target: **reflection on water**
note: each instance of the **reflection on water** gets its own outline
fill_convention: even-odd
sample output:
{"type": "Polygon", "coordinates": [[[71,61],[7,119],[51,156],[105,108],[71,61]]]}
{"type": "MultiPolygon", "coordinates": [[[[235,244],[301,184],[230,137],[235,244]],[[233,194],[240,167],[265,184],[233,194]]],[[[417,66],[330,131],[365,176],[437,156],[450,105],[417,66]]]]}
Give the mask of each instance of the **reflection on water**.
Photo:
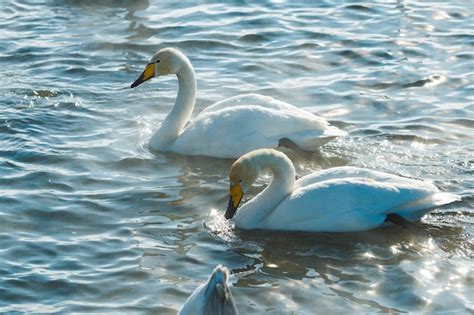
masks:
{"type": "MultiPolygon", "coordinates": [[[[2,83],[0,90],[0,290],[0,312],[46,312],[147,313],[174,314],[197,286],[203,282],[218,263],[228,266],[232,273],[233,292],[241,314],[368,313],[431,313],[436,312],[473,313],[474,286],[472,264],[474,215],[472,81],[472,11],[467,3],[457,1],[445,3],[403,1],[364,3],[340,3],[332,1],[310,4],[281,1],[225,4],[202,2],[103,1],[45,0],[41,2],[9,1],[0,6],[0,60],[2,83]],[[221,99],[243,93],[267,94],[328,118],[336,126],[349,132],[351,136],[326,144],[318,154],[300,155],[290,154],[300,176],[319,169],[342,165],[357,165],[432,182],[442,190],[461,194],[463,201],[435,210],[425,217],[414,232],[395,227],[360,233],[291,233],[237,230],[221,216],[227,202],[229,160],[150,153],[147,141],[173,104],[177,86],[176,78],[162,78],[133,91],[129,87],[156,48],[174,46],[184,50],[194,64],[199,85],[196,112],[221,99]]],[[[250,198],[263,189],[270,178],[264,175],[248,194],[250,198]]]]}

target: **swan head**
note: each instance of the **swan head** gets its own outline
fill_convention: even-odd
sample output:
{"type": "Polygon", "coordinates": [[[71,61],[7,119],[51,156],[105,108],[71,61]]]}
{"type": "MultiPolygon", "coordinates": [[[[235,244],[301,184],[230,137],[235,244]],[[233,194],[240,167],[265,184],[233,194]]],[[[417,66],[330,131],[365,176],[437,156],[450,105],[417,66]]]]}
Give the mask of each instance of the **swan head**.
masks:
{"type": "Polygon", "coordinates": [[[184,60],[187,60],[187,57],[179,50],[175,48],[164,48],[157,51],[150,59],[141,75],[132,83],[131,88],[133,88],[139,85],[144,82],[149,80],[155,77],[178,73],[184,60]]]}
{"type": "Polygon", "coordinates": [[[234,299],[228,285],[228,281],[230,273],[228,269],[222,265],[218,265],[214,270],[207,283],[205,290],[205,294],[207,297],[207,301],[205,305],[205,314],[237,314],[237,310],[236,308],[234,299]]]}
{"type": "Polygon", "coordinates": [[[225,216],[226,219],[230,219],[234,216],[239,205],[244,195],[255,181],[260,173],[260,167],[254,161],[253,157],[259,154],[261,150],[256,150],[242,156],[232,164],[229,175],[230,187],[230,197],[228,207],[225,216]]]}
{"type": "Polygon", "coordinates": [[[189,314],[238,314],[238,311],[236,307],[235,301],[228,285],[229,274],[229,270],[225,267],[219,264],[214,270],[206,283],[198,287],[190,297],[186,301],[178,312],[178,315],[189,314]]]}

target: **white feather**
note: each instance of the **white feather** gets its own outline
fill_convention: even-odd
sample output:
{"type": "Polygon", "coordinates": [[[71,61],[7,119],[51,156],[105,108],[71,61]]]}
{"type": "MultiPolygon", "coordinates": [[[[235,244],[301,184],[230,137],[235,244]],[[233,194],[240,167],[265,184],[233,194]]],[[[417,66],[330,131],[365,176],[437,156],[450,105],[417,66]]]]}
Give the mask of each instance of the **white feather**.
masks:
{"type": "Polygon", "coordinates": [[[307,111],[281,101],[276,100],[271,97],[254,94],[241,95],[224,100],[214,104],[205,109],[193,120],[189,120],[194,107],[196,95],[196,81],[193,67],[188,58],[177,49],[166,48],[157,52],[152,58],[150,62],[156,65],[155,76],[171,74],[177,74],[179,86],[176,101],[171,111],[150,140],[150,148],[159,151],[169,151],[187,155],[202,155],[226,158],[235,158],[250,151],[260,148],[276,148],[281,138],[288,138],[304,149],[312,151],[336,137],[347,135],[344,131],[330,125],[326,120],[307,111]]]}
{"type": "MultiPolygon", "coordinates": [[[[417,221],[433,208],[461,199],[457,195],[441,192],[431,183],[402,177],[386,173],[353,167],[337,167],[307,175],[294,182],[284,177],[294,177],[294,168],[290,160],[281,153],[273,150],[257,150],[246,155],[238,160],[246,159],[250,170],[271,169],[274,173],[273,180],[265,190],[238,209],[234,219],[237,228],[329,232],[342,232],[367,230],[383,226],[388,214],[395,213],[410,221],[417,221]],[[251,165],[261,165],[258,169],[251,165]]],[[[252,183],[243,183],[249,187],[252,183]]]]}

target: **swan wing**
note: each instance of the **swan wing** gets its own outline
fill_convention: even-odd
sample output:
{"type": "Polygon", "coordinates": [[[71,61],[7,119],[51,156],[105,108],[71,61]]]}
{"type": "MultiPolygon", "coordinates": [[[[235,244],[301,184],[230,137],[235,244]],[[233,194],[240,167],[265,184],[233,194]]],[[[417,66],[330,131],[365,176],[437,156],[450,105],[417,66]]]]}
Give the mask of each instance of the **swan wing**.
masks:
{"type": "Polygon", "coordinates": [[[371,178],[334,178],[303,186],[299,183],[293,192],[284,200],[278,206],[262,223],[261,228],[283,230],[340,232],[357,231],[372,229],[383,225],[387,214],[396,213],[411,221],[417,220],[433,207],[447,202],[451,198],[439,198],[438,190],[432,185],[420,181],[408,180],[400,178],[396,179],[388,177],[391,180],[381,181],[371,178]]]}
{"type": "Polygon", "coordinates": [[[281,110],[298,111],[305,111],[295,106],[289,104],[285,102],[277,100],[271,97],[258,94],[244,94],[225,99],[205,108],[199,115],[203,114],[207,114],[213,112],[226,108],[239,106],[246,105],[254,105],[263,107],[271,109],[281,110]]]}
{"type": "Polygon", "coordinates": [[[225,108],[245,106],[256,106],[289,114],[304,116],[310,116],[312,120],[317,121],[322,125],[324,125],[325,135],[328,139],[323,143],[309,141],[304,136],[296,140],[300,142],[299,144],[302,148],[310,150],[320,146],[331,139],[342,136],[346,136],[347,133],[334,126],[330,126],[326,119],[315,115],[307,110],[302,109],[290,104],[273,98],[273,97],[256,94],[243,94],[220,101],[204,109],[198,116],[202,114],[206,115],[207,114],[218,111],[225,108]]]}
{"type": "Polygon", "coordinates": [[[234,158],[259,148],[276,148],[280,139],[286,136],[305,149],[307,144],[316,145],[329,141],[335,136],[328,130],[329,124],[323,119],[308,112],[302,113],[298,111],[285,110],[279,110],[257,105],[240,105],[203,113],[194,119],[180,135],[173,145],[172,151],[183,154],[198,155],[207,155],[228,158],[234,158]]]}
{"type": "Polygon", "coordinates": [[[402,185],[422,185],[427,189],[436,190],[435,186],[427,182],[416,180],[395,175],[383,172],[362,168],[349,166],[345,166],[341,167],[336,167],[312,173],[301,178],[296,183],[296,187],[302,188],[314,183],[319,183],[324,181],[338,179],[361,178],[371,179],[378,182],[389,182],[395,185],[399,184],[402,185]]]}

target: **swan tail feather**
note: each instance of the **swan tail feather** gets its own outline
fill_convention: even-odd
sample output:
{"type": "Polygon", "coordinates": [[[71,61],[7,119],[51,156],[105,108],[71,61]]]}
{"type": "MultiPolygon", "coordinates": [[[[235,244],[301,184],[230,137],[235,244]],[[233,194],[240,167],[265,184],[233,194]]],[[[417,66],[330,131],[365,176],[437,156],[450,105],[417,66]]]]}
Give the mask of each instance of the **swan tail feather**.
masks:
{"type": "Polygon", "coordinates": [[[461,196],[450,193],[447,193],[439,192],[441,193],[437,193],[432,196],[432,202],[434,206],[440,206],[452,203],[461,200],[461,196]]]}
{"type": "Polygon", "coordinates": [[[421,217],[435,208],[455,202],[461,200],[460,196],[450,193],[439,192],[422,199],[410,202],[406,204],[401,207],[395,212],[399,215],[410,221],[415,221],[420,219],[421,217]]]}
{"type": "Polygon", "coordinates": [[[308,151],[317,151],[320,147],[333,140],[339,137],[347,136],[347,132],[344,131],[334,126],[327,126],[323,133],[318,136],[314,136],[314,137],[309,134],[294,134],[290,136],[292,141],[296,144],[302,149],[308,151]]]}
{"type": "Polygon", "coordinates": [[[348,133],[346,131],[342,130],[335,126],[328,126],[325,130],[323,136],[328,137],[332,137],[334,138],[339,137],[343,137],[348,135],[348,133]]]}

